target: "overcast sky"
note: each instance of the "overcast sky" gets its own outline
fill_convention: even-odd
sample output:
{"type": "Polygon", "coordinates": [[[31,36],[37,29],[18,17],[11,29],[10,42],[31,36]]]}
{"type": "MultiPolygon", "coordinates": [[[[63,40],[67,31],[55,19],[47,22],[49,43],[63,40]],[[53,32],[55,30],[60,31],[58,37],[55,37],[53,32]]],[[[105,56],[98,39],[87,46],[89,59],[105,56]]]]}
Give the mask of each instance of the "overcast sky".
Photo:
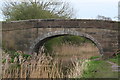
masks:
{"type": "MultiPolygon", "coordinates": [[[[117,20],[113,17],[118,16],[118,3],[120,0],[62,0],[68,2],[69,2],[71,6],[75,9],[76,17],[78,19],[94,19],[98,16],[97,15],[107,16],[105,17],[110,17],[114,20],[117,20]]],[[[1,14],[0,16],[0,21],[3,20],[1,14]]],[[[3,0],[0,0],[0,6],[1,8],[2,1],[3,0]]]]}
{"type": "Polygon", "coordinates": [[[119,0],[66,0],[64,1],[70,2],[72,6],[73,6],[76,11],[76,15],[78,15],[75,17],[80,18],[86,18],[84,19],[88,18],[86,19],[92,18],[93,18],[93,19],[97,17],[97,15],[102,15],[103,16],[110,17],[115,20],[115,18],[113,17],[118,16],[118,4],[119,0]]]}

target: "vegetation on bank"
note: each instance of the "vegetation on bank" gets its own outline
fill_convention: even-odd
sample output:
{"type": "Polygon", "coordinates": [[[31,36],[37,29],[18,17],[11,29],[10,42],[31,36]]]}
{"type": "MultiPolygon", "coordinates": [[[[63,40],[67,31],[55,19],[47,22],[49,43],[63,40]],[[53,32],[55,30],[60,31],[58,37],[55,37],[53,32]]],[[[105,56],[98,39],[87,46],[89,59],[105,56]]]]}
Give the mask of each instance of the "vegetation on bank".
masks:
{"type": "MultiPolygon", "coordinates": [[[[68,68],[68,66],[64,67],[70,74],[66,75],[70,77],[70,78],[74,78],[72,77],[77,78],[117,78],[118,76],[118,72],[113,72],[111,67],[112,65],[106,62],[108,61],[115,62],[113,63],[118,64],[118,59],[120,58],[120,54],[117,54],[115,57],[107,59],[108,60],[101,60],[99,59],[98,61],[98,58],[102,58],[99,56],[92,56],[90,59],[82,60],[78,59],[74,64],[74,62],[72,63],[73,67],[73,68],[70,69],[70,64],[68,68]],[[87,60],[87,62],[85,61],[87,60]],[[73,75],[74,73],[74,77],[73,75]]],[[[14,52],[16,53],[11,53],[15,55],[14,59],[11,55],[11,59],[9,63],[10,65],[8,71],[8,72],[11,71],[11,72],[14,71],[12,72],[17,71],[19,74],[19,70],[20,72],[21,70],[20,71],[21,67],[24,68],[24,66],[20,66],[22,65],[18,62],[18,63],[15,63],[15,56],[16,58],[17,56],[19,62],[19,58],[21,58],[18,56],[22,55],[23,58],[24,59],[22,63],[23,64],[29,65],[33,66],[34,64],[30,62],[35,60],[37,61],[35,62],[40,62],[36,60],[43,59],[42,58],[42,56],[40,55],[36,57],[38,58],[32,58],[35,56],[32,56],[25,54],[24,55],[20,53],[22,52],[14,52]],[[31,58],[28,57],[30,56],[31,58]],[[13,64],[10,64],[11,63],[13,64]]],[[[63,68],[62,66],[61,69],[60,70],[58,66],[59,65],[55,63],[57,62],[54,63],[54,62],[51,63],[47,64],[49,63],[42,64],[44,65],[42,66],[46,65],[46,68],[52,70],[47,66],[49,66],[53,63],[53,64],[56,64],[56,66],[54,65],[53,68],[56,68],[57,71],[57,75],[56,76],[58,76],[60,77],[60,74],[62,74],[61,77],[65,77],[63,75],[63,73],[65,74],[66,72],[59,72],[59,70],[61,71],[63,68]]],[[[46,56],[45,58],[45,55],[43,55],[45,59],[45,63],[47,58],[49,61],[50,57],[51,56],[46,56]]],[[[30,72],[29,77],[30,75],[34,77],[36,77],[32,74],[35,72],[30,71],[31,73],[30,72]]],[[[50,73],[51,75],[55,76],[55,72],[53,71],[54,72],[50,73]],[[51,73],[54,73],[54,74],[51,73]]],[[[3,63],[5,66],[6,61],[4,61],[3,63]]],[[[40,66],[42,63],[40,64],[39,63],[37,67],[39,68],[39,64],[40,66]]],[[[23,76],[27,74],[28,73],[24,74],[24,73],[22,74],[23,76]]],[[[13,73],[14,74],[13,77],[14,77],[16,73],[15,74],[13,73]]],[[[25,68],[27,69],[29,70],[29,68],[25,68]]],[[[8,74],[12,76],[12,75],[8,73],[8,74]]],[[[60,63],[59,67],[61,65],[60,63]]],[[[48,74],[50,72],[46,73],[48,74]]],[[[64,62],[59,62],[62,63],[64,62]]],[[[54,61],[53,59],[52,61],[54,61]]],[[[21,69],[23,70],[25,69],[21,69]]],[[[37,76],[39,76],[38,74],[37,76]]],[[[52,57],[51,58],[52,60],[52,57]]]]}
{"type": "MultiPolygon", "coordinates": [[[[47,77],[51,77],[47,74],[50,74],[52,78],[53,77],[56,77],[54,76],[61,77],[66,77],[64,76],[72,78],[74,77],[74,78],[81,75],[86,65],[86,60],[81,60],[79,61],[77,57],[74,57],[74,59],[71,59],[71,57],[68,58],[70,59],[66,61],[65,62],[62,58],[58,60],[57,58],[52,59],[52,62],[47,63],[43,64],[40,62],[38,61],[42,58],[44,58],[40,55],[38,55],[37,58],[33,56],[23,53],[25,52],[17,51],[12,51],[4,50],[6,51],[2,54],[9,54],[9,59],[8,57],[6,61],[6,55],[3,61],[3,66],[9,65],[9,67],[7,71],[8,72],[4,74],[4,77],[16,77],[21,75],[26,77],[26,73],[27,75],[28,73],[29,77],[42,77],[42,76],[35,74],[37,75],[33,75],[33,73],[37,73],[38,72],[34,72],[32,71],[37,71],[36,69],[40,70],[40,65],[42,65],[41,67],[47,68],[46,69],[51,72],[47,72],[45,71],[44,73],[44,70],[38,73],[39,74],[43,73],[47,75],[42,78],[47,77]],[[30,67],[35,65],[32,62],[33,60],[35,64],[36,62],[36,67],[38,68],[35,68],[37,69],[30,67]],[[22,65],[26,65],[29,67],[25,69],[26,68],[22,65]],[[26,72],[28,69],[29,73],[26,72]],[[25,73],[24,72],[23,74],[24,70],[26,70],[25,73]],[[22,63],[21,60],[21,56],[22,58],[22,63]],[[13,73],[12,75],[9,73],[13,73]],[[53,65],[53,66],[50,65],[54,64],[53,65]],[[74,60],[72,61],[70,60],[74,60]],[[6,64],[7,63],[9,64],[6,64]],[[18,73],[20,74],[17,74],[18,73]]],[[[50,41],[46,42],[44,46],[46,47],[43,47],[49,50],[46,52],[50,52],[49,49],[50,51],[49,47],[50,48],[54,49],[53,48],[52,46],[56,45],[59,46],[63,44],[63,43],[68,43],[72,45],[70,46],[67,44],[67,46],[65,47],[69,52],[72,47],[74,49],[77,47],[73,46],[76,47],[74,48],[71,46],[75,44],[77,45],[77,46],[81,45],[86,42],[90,42],[84,39],[86,38],[84,38],[76,36],[68,36],[66,37],[62,36],[60,37],[55,38],[50,41]]],[[[49,55],[49,53],[43,61],[44,62],[46,62],[46,59],[49,55]]],[[[46,54],[44,51],[42,54],[46,54]]],[[[77,51],[75,50],[75,51],[73,53],[77,51]]],[[[65,46],[64,44],[63,47],[65,46]]],[[[77,48],[78,50],[79,47],[77,48]]],[[[65,58],[66,60],[66,55],[65,58]]],[[[5,70],[6,72],[6,69],[5,70]]]]}
{"type": "MultiPolygon", "coordinates": [[[[9,62],[12,63],[14,63],[14,59],[19,57],[20,56],[21,56],[26,59],[30,58],[31,56],[31,55],[24,53],[21,51],[13,51],[7,50],[3,50],[3,55],[8,55],[10,58],[9,62]]],[[[4,59],[3,57],[2,63],[5,63],[6,61],[5,57],[4,59]]]]}
{"type": "Polygon", "coordinates": [[[112,78],[116,77],[117,79],[118,75],[118,72],[112,72],[111,65],[105,61],[103,60],[99,60],[101,61],[90,61],[88,64],[87,68],[83,73],[82,77],[85,78],[112,78]]]}
{"type": "Polygon", "coordinates": [[[83,71],[83,70],[85,67],[85,65],[84,65],[87,61],[85,60],[81,61],[77,60],[77,57],[76,60],[69,61],[64,64],[65,63],[61,60],[59,60],[52,58],[53,57],[47,55],[47,57],[44,52],[43,54],[39,53],[39,55],[34,55],[29,58],[23,58],[23,56],[21,56],[21,54],[14,58],[13,62],[10,61],[10,59],[12,59],[10,55],[9,57],[7,52],[6,54],[4,51],[3,56],[3,57],[7,59],[5,60],[7,61],[3,62],[3,78],[62,78],[66,77],[70,78],[74,78],[79,75],[80,76],[83,71]]]}
{"type": "Polygon", "coordinates": [[[114,56],[115,57],[109,58],[109,62],[110,61],[119,65],[120,65],[120,51],[119,53],[114,56]]]}
{"type": "MultiPolygon", "coordinates": [[[[71,35],[67,36],[61,36],[53,38],[45,42],[44,46],[43,44],[44,48],[44,51],[43,52],[47,55],[55,56],[51,54],[54,53],[55,49],[54,45],[55,46],[63,46],[63,44],[66,44],[68,48],[68,46],[72,47],[72,46],[76,47],[77,46],[84,46],[84,42],[85,43],[95,44],[90,40],[85,38],[86,37],[74,36],[71,35]],[[77,45],[75,46],[73,45],[77,45]]],[[[32,56],[28,54],[23,53],[25,52],[18,51],[8,50],[3,47],[4,48],[4,52],[9,54],[11,56],[11,60],[9,61],[13,62],[15,57],[17,57],[18,58],[20,54],[23,58],[27,58],[26,59],[32,56]]],[[[4,58],[3,62],[7,61],[5,59],[4,58]]]]}
{"type": "MultiPolygon", "coordinates": [[[[56,77],[56,76],[61,78],[66,76],[72,78],[111,78],[116,77],[118,76],[118,72],[112,72],[111,68],[111,64],[110,64],[105,61],[110,61],[116,64],[118,64],[118,59],[120,58],[120,54],[117,54],[113,57],[106,60],[101,60],[97,59],[102,57],[100,56],[94,56],[94,54],[91,58],[83,60],[79,58],[75,57],[79,55],[73,55],[74,57],[73,61],[71,64],[70,59],[68,60],[67,56],[63,55],[68,61],[69,62],[65,61],[59,60],[53,57],[48,54],[48,56],[46,56],[44,55],[43,57],[40,55],[37,56],[36,55],[32,56],[24,53],[25,52],[17,51],[11,51],[5,50],[3,54],[7,55],[8,53],[10,58],[8,62],[6,59],[7,58],[3,58],[3,65],[5,66],[7,61],[9,68],[7,68],[8,73],[3,75],[5,75],[4,77],[6,78],[6,76],[8,77],[12,76],[13,77],[22,75],[20,76],[24,77],[28,77],[26,74],[29,74],[29,77],[37,77],[41,77],[39,76],[41,75],[36,75],[39,74],[40,74],[44,72],[44,70],[43,68],[43,67],[47,69],[48,71],[47,73],[45,70],[45,73],[47,77],[50,77],[51,74],[51,77],[56,77]],[[40,64],[41,66],[42,64],[41,69],[42,67],[43,71],[42,71],[38,73],[33,71],[38,71],[35,69],[41,70],[40,69],[40,64]],[[46,63],[44,64],[38,61],[41,59],[44,59],[41,61],[45,62],[48,61],[49,63],[46,63]],[[34,62],[37,68],[36,69],[32,67],[33,65],[34,67],[34,62]],[[21,64],[27,65],[28,68],[26,68],[21,64]],[[51,62],[49,62],[50,57],[52,59],[51,62]],[[13,76],[9,73],[13,73],[15,74],[14,75],[13,76]],[[21,61],[21,57],[23,58],[22,63],[21,61]],[[26,69],[26,71],[24,74],[24,70],[26,69]],[[70,63],[68,66],[67,64],[70,62],[70,63]],[[28,73],[27,70],[31,72],[28,73]],[[35,75],[34,74],[35,72],[37,74],[35,75]],[[17,57],[17,61],[16,63],[16,59],[17,57]],[[20,74],[16,75],[18,73],[20,74]],[[52,64],[53,66],[50,65],[52,64]],[[16,73],[13,72],[18,72],[16,73]],[[8,76],[9,74],[10,76],[8,76]],[[59,64],[60,63],[62,64],[59,64]],[[72,66],[74,67],[71,67],[72,66]]],[[[66,50],[68,51],[72,49],[75,49],[74,51],[72,51],[72,53],[76,52],[78,49],[83,47],[75,47],[77,46],[83,46],[85,45],[82,44],[87,43],[93,44],[92,41],[86,39],[86,38],[75,36],[62,36],[51,39],[44,44],[44,46],[45,50],[43,54],[51,53],[55,50],[53,49],[57,49],[58,48],[54,48],[55,45],[60,47],[62,45],[63,49],[64,47],[66,52],[66,50]],[[77,50],[76,49],[74,48],[77,48],[77,50]],[[64,44],[66,45],[63,45],[64,44]],[[69,44],[71,45],[68,45],[69,44]]],[[[90,53],[89,48],[85,47],[84,48],[84,52],[86,50],[88,50],[90,55],[90,53]]],[[[85,54],[85,52],[81,53],[84,54],[85,54]]],[[[92,48],[93,50],[96,48],[92,48]]],[[[61,52],[62,53],[60,49],[59,52],[61,52]]],[[[45,76],[41,76],[44,78],[45,76]]],[[[88,45],[87,45],[88,47],[90,46],[88,45]]],[[[82,51],[82,49],[79,50],[82,51]]],[[[86,56],[88,55],[87,53],[86,56]]],[[[3,56],[5,57],[7,56],[3,56]]],[[[59,57],[58,55],[57,57],[59,57]]],[[[68,56],[68,53],[67,54],[68,56]]],[[[6,72],[6,69],[5,70],[6,72]]]]}
{"type": "Polygon", "coordinates": [[[70,35],[68,36],[62,36],[50,39],[51,40],[46,41],[46,43],[44,45],[45,49],[45,53],[52,53],[54,49],[53,50],[53,46],[61,46],[63,44],[68,44],[66,43],[73,45],[74,45],[74,44],[78,46],[83,45],[83,44],[88,42],[89,43],[93,43],[94,44],[91,40],[84,38],[86,37],[74,36],[70,35]]]}
{"type": "Polygon", "coordinates": [[[112,70],[112,66],[114,66],[110,64],[106,61],[109,61],[115,63],[117,65],[119,65],[119,61],[118,61],[120,57],[120,54],[117,54],[117,55],[113,57],[106,60],[96,60],[94,59],[99,58],[99,56],[95,56],[91,57],[89,62],[87,63],[88,65],[86,69],[84,71],[82,75],[82,78],[118,78],[118,74],[120,74],[119,72],[115,71],[112,70]]]}
{"type": "MultiPolygon", "coordinates": [[[[35,55],[30,58],[26,58],[23,56],[24,58],[22,59],[24,59],[22,63],[19,63],[19,59],[21,54],[20,52],[20,56],[18,52],[17,51],[18,61],[16,64],[14,59],[13,61],[15,62],[9,62],[9,67],[8,71],[7,69],[8,73],[7,75],[6,73],[4,77],[8,75],[11,75],[12,77],[16,76],[17,77],[14,72],[15,71],[19,73],[21,73],[21,74],[17,74],[20,76],[22,74],[23,77],[26,76],[27,78],[26,74],[29,74],[29,76],[34,77],[36,76],[32,73],[36,73],[37,72],[32,72],[35,71],[36,71],[35,68],[32,68],[33,65],[34,67],[34,63],[37,64],[36,67],[39,68],[41,67],[39,66],[40,64],[42,69],[44,66],[47,69],[52,70],[51,73],[47,72],[45,72],[45,73],[48,78],[48,74],[54,75],[52,76],[54,77],[56,76],[61,77],[65,77],[65,75],[63,75],[67,73],[66,77],[67,76],[71,78],[99,78],[117,78],[118,76],[118,72],[113,72],[111,68],[112,65],[106,62],[108,61],[115,62],[113,63],[118,64],[118,58],[120,58],[120,54],[119,54],[112,58],[105,60],[97,60],[97,59],[102,57],[98,56],[92,56],[90,59],[82,60],[75,58],[77,59],[75,63],[73,59],[73,63],[72,61],[73,68],[70,68],[71,63],[70,62],[69,66],[66,66],[62,64],[64,62],[60,62],[60,63],[59,65],[59,60],[56,65],[56,60],[49,56],[41,55],[39,55],[35,57],[35,55]],[[19,72],[22,71],[24,72],[25,69],[29,71],[30,70],[30,73],[25,72],[27,73],[23,73],[19,72]],[[41,58],[43,62],[45,61],[46,63],[43,63],[45,64],[39,62],[39,61],[41,58]],[[23,64],[26,65],[28,65],[29,68],[24,68],[26,67],[22,66],[23,64]],[[14,74],[13,76],[8,72],[12,72],[14,74]],[[53,68],[50,68],[51,64],[55,64],[51,67],[53,68]],[[48,64],[46,61],[47,59],[49,62],[48,64]],[[57,73],[56,75],[56,71],[57,69],[57,73]],[[51,69],[56,68],[53,70],[51,69]],[[32,70],[31,72],[31,69],[34,69],[32,70]],[[64,68],[65,70],[62,69],[64,68]],[[50,62],[51,61],[53,62],[50,62]],[[42,66],[43,64],[43,67],[42,66]],[[21,69],[22,67],[22,70],[21,69]],[[66,70],[68,71],[65,71],[66,70]],[[61,72],[62,71],[64,72],[61,72]]],[[[5,68],[5,63],[7,62],[3,62],[5,68]]],[[[37,76],[41,77],[39,75],[36,74],[36,75],[37,76]]],[[[42,72],[38,73],[38,74],[42,74],[40,73],[42,72]]],[[[42,77],[43,77],[42,75],[41,78],[42,77]]],[[[68,65],[68,62],[67,63],[68,65]]]]}

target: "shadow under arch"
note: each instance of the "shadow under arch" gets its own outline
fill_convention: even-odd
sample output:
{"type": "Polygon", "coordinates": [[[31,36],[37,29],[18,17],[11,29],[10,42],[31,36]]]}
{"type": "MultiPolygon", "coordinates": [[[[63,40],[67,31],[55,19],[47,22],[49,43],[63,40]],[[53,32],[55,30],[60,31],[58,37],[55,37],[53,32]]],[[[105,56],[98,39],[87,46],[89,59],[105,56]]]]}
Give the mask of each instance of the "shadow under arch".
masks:
{"type": "Polygon", "coordinates": [[[68,35],[72,35],[77,36],[84,37],[92,41],[96,46],[99,50],[100,54],[103,54],[103,50],[100,43],[93,37],[85,33],[75,31],[69,30],[61,30],[63,31],[58,31],[43,33],[45,34],[41,35],[36,39],[35,40],[31,45],[29,49],[29,54],[31,54],[35,52],[39,53],[38,52],[40,47],[42,47],[45,42],[51,38],[62,36],[68,35]]]}

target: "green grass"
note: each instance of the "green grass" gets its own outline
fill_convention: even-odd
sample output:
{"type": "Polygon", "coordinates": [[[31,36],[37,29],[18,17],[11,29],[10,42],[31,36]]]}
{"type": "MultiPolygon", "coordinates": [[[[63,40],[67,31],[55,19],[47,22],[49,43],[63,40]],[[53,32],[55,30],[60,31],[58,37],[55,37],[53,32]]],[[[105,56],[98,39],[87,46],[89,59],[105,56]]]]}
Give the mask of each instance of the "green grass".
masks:
{"type": "MultiPolygon", "coordinates": [[[[89,59],[92,61],[88,62],[88,66],[87,67],[84,71],[82,77],[85,78],[117,78],[119,73],[117,72],[113,72],[111,67],[112,65],[106,62],[106,60],[101,60],[97,61],[93,60],[100,57],[98,56],[94,56],[89,59]]],[[[119,54],[115,56],[107,60],[107,61],[110,61],[115,63],[118,64],[118,59],[120,58],[120,54],[119,54]]]]}
{"type": "MultiPolygon", "coordinates": [[[[4,52],[9,54],[11,59],[10,62],[11,63],[15,62],[14,61],[14,58],[17,57],[18,58],[21,54],[23,57],[23,58],[27,59],[33,55],[26,54],[24,53],[22,54],[16,51],[12,51],[8,50],[4,52]]],[[[5,63],[6,61],[6,59],[4,59],[3,58],[2,63],[5,63]]]]}
{"type": "Polygon", "coordinates": [[[105,61],[103,60],[99,60],[101,61],[91,61],[89,62],[86,70],[84,70],[82,77],[83,78],[111,78],[118,77],[118,73],[117,72],[113,72],[111,69],[111,65],[105,61]]]}
{"type": "Polygon", "coordinates": [[[92,60],[96,59],[101,57],[100,56],[93,56],[89,59],[92,60]]]}
{"type": "Polygon", "coordinates": [[[120,65],[119,61],[120,59],[120,54],[116,55],[115,57],[108,59],[110,61],[119,65],[120,65]]]}
{"type": "Polygon", "coordinates": [[[110,59],[108,60],[114,63],[118,64],[118,59],[112,58],[113,59],[110,59]]]}

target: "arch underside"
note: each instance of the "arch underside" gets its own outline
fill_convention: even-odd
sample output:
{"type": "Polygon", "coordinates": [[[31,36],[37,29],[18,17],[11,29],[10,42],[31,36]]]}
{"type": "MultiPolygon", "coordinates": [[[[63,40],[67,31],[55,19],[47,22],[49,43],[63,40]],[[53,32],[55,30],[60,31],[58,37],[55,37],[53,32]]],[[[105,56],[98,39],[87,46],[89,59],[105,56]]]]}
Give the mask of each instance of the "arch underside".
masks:
{"type": "Polygon", "coordinates": [[[51,38],[62,36],[68,35],[72,35],[77,36],[84,37],[90,40],[94,43],[95,43],[95,44],[99,50],[100,54],[103,54],[103,50],[100,43],[94,38],[91,36],[85,33],[75,31],[67,30],[62,30],[64,31],[60,31],[48,32],[44,34],[39,36],[32,44],[30,47],[29,52],[31,54],[35,52],[38,52],[40,47],[43,46],[44,43],[51,38]]]}

